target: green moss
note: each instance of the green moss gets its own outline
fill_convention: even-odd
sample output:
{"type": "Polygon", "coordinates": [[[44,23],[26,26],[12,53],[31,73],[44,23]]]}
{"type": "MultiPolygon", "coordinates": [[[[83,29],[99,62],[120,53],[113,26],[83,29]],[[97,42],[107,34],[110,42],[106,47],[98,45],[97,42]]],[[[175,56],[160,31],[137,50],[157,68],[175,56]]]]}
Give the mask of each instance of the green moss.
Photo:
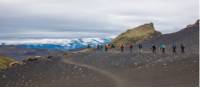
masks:
{"type": "Polygon", "coordinates": [[[11,62],[15,61],[15,60],[7,57],[1,56],[0,57],[0,71],[2,69],[6,69],[9,65],[11,62]]]}
{"type": "Polygon", "coordinates": [[[130,29],[125,32],[121,34],[115,39],[114,38],[113,43],[117,45],[118,46],[122,44],[125,44],[134,43],[140,40],[143,40],[149,38],[155,34],[156,32],[158,33],[154,28],[153,23],[149,23],[151,24],[145,24],[132,29],[130,29]]]}

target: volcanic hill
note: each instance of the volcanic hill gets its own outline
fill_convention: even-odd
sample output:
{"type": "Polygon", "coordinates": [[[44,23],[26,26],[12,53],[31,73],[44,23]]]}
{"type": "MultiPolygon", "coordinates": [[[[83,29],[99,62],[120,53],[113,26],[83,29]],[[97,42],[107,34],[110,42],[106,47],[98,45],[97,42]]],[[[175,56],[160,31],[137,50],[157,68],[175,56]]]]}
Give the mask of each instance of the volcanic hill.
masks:
{"type": "Polygon", "coordinates": [[[136,43],[136,42],[145,40],[156,36],[161,35],[161,33],[155,30],[153,23],[150,23],[146,24],[139,26],[138,27],[129,29],[125,32],[121,34],[113,40],[113,43],[117,45],[118,46],[122,44],[136,43]]]}

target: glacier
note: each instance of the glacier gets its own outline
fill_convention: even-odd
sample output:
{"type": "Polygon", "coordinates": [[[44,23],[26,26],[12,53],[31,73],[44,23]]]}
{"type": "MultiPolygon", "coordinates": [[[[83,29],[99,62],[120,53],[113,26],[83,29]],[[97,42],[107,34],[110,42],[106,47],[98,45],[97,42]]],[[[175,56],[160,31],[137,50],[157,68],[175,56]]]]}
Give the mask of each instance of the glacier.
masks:
{"type": "Polygon", "coordinates": [[[73,50],[77,50],[87,48],[87,47],[89,44],[91,48],[96,48],[97,45],[103,45],[111,43],[112,39],[113,38],[78,38],[76,39],[21,39],[5,40],[0,40],[1,45],[16,45],[20,47],[26,48],[41,49],[58,50],[68,51],[73,50]]]}

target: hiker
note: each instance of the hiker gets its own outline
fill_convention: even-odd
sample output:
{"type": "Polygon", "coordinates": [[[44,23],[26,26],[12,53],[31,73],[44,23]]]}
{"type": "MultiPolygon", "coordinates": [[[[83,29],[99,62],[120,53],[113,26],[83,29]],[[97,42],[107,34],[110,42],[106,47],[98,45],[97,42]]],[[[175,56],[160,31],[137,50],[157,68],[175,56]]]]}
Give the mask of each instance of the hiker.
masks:
{"type": "Polygon", "coordinates": [[[98,43],[97,45],[97,50],[101,49],[100,48],[100,45],[98,43]]]}
{"type": "Polygon", "coordinates": [[[139,44],[138,47],[139,47],[139,51],[142,52],[142,44],[139,44]]]}
{"type": "Polygon", "coordinates": [[[132,53],[133,49],[133,45],[131,44],[129,45],[130,53],[132,53]]]}
{"type": "Polygon", "coordinates": [[[162,45],[161,43],[160,48],[162,51],[162,53],[165,53],[165,49],[166,47],[163,43],[162,45]]]}
{"type": "Polygon", "coordinates": [[[106,45],[104,46],[106,53],[108,50],[108,45],[106,45]]]}
{"type": "Polygon", "coordinates": [[[175,53],[176,55],[176,47],[175,43],[172,47],[174,55],[175,53]]]}
{"type": "Polygon", "coordinates": [[[122,53],[123,51],[124,53],[124,47],[123,43],[120,47],[122,53]]]}
{"type": "Polygon", "coordinates": [[[103,45],[100,45],[100,49],[103,50],[103,45]]]}
{"type": "Polygon", "coordinates": [[[180,46],[181,48],[181,52],[184,53],[185,53],[185,47],[182,43],[180,46]]]}
{"type": "Polygon", "coordinates": [[[156,54],[156,47],[153,43],[152,48],[152,53],[155,54],[156,54]]]}
{"type": "Polygon", "coordinates": [[[91,48],[90,44],[88,44],[87,48],[91,48]]]}
{"type": "Polygon", "coordinates": [[[111,48],[111,44],[109,44],[107,46],[109,50],[111,48]]]}
{"type": "Polygon", "coordinates": [[[111,48],[115,48],[115,45],[113,44],[111,44],[111,48]]]}

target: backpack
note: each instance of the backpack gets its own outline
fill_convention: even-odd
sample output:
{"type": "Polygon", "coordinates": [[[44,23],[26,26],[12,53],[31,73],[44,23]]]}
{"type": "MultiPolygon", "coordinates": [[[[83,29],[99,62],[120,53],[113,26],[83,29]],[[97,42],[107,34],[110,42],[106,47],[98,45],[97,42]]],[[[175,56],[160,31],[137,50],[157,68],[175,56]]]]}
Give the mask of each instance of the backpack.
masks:
{"type": "Polygon", "coordinates": [[[133,45],[130,45],[129,48],[133,48],[133,45]]]}

